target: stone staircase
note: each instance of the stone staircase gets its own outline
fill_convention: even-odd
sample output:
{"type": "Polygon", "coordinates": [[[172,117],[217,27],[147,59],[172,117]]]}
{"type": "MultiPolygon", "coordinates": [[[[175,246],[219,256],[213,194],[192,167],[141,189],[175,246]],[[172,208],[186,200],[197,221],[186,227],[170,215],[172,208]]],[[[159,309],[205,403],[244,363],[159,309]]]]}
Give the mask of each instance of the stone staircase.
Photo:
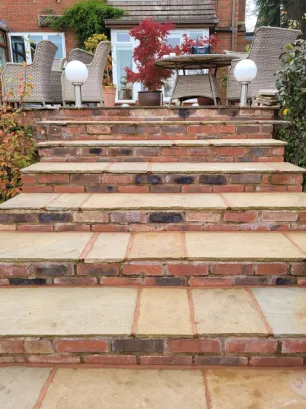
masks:
{"type": "Polygon", "coordinates": [[[305,170],[283,161],[284,143],[273,139],[274,111],[269,108],[213,108],[192,108],[74,109],[30,111],[28,115],[36,129],[41,162],[22,170],[24,193],[0,205],[0,363],[117,365],[123,366],[181,365],[189,368],[205,365],[264,366],[305,366],[306,360],[306,194],[301,191],[305,170]]]}

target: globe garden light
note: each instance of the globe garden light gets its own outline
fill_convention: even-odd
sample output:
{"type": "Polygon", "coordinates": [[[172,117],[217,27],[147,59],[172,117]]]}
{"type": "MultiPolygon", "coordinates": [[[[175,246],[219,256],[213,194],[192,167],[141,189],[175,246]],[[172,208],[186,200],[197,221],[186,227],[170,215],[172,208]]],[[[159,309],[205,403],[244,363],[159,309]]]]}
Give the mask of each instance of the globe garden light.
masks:
{"type": "Polygon", "coordinates": [[[74,85],[75,99],[75,106],[78,107],[82,107],[82,104],[81,87],[85,81],[86,82],[88,78],[88,70],[85,64],[79,61],[74,60],[68,63],[65,69],[65,75],[68,81],[69,81],[74,85]]]}
{"type": "Polygon", "coordinates": [[[235,67],[234,71],[234,75],[236,80],[241,83],[241,91],[240,106],[245,106],[247,105],[247,101],[248,85],[250,82],[254,80],[257,74],[257,67],[253,60],[247,59],[238,62],[235,67]]]}

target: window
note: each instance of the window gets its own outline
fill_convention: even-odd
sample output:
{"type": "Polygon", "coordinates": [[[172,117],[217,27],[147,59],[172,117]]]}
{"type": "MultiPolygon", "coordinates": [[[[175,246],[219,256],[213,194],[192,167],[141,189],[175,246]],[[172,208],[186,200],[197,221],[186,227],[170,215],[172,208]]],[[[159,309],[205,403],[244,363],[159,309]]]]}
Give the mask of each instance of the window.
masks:
{"type": "Polygon", "coordinates": [[[64,33],[10,33],[9,35],[11,51],[13,62],[19,63],[25,61],[29,64],[33,62],[36,47],[39,42],[43,40],[48,40],[55,44],[58,48],[55,58],[59,59],[66,56],[65,41],[65,37],[64,33]]]}
{"type": "Polygon", "coordinates": [[[5,68],[7,59],[7,49],[6,32],[1,30],[0,31],[0,71],[1,71],[5,68]]]}

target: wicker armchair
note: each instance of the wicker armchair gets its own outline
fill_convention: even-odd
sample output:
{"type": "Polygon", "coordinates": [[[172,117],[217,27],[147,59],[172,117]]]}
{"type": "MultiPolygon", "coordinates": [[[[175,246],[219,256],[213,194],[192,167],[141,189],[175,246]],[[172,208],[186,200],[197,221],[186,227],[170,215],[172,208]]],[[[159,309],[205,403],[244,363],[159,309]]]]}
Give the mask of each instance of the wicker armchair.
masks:
{"type": "MultiPolygon", "coordinates": [[[[249,55],[237,55],[238,59],[233,61],[229,72],[227,86],[227,99],[229,104],[240,99],[240,85],[236,80],[233,73],[235,66],[240,59],[248,58],[254,61],[257,66],[257,75],[250,85],[248,91],[248,97],[253,100],[261,89],[276,89],[274,73],[281,69],[281,62],[279,58],[284,46],[295,41],[301,32],[297,30],[263,26],[256,30],[249,55]]],[[[235,54],[235,52],[229,52],[235,54]]]]}
{"type": "MultiPolygon", "coordinates": [[[[103,107],[103,89],[102,84],[104,69],[107,59],[111,49],[111,43],[107,41],[103,42],[100,42],[97,48],[93,58],[91,62],[86,64],[88,70],[89,76],[87,81],[83,84],[82,89],[82,101],[85,103],[100,103],[103,107]]],[[[75,102],[74,86],[67,80],[63,72],[61,79],[62,83],[63,102],[65,106],[67,102],[75,102]]],[[[88,58],[90,57],[86,54],[91,54],[81,50],[84,58],[85,54],[88,58]]],[[[74,52],[73,57],[74,59],[75,54],[74,52]]]]}
{"type": "Polygon", "coordinates": [[[216,98],[220,98],[219,90],[215,76],[208,74],[181,75],[180,75],[177,73],[176,83],[174,89],[173,93],[171,97],[170,103],[171,105],[172,100],[177,99],[182,103],[183,101],[199,97],[205,97],[210,98],[213,100],[216,98]],[[212,89],[213,87],[214,93],[213,95],[212,89]]]}
{"type": "Polygon", "coordinates": [[[51,73],[50,85],[50,89],[49,98],[48,102],[62,104],[62,95],[61,80],[61,76],[63,72],[66,61],[67,61],[65,57],[60,59],[56,59],[53,61],[51,73]]]}
{"type": "Polygon", "coordinates": [[[76,48],[76,49],[71,50],[69,57],[69,61],[73,61],[75,60],[83,62],[85,64],[91,64],[94,58],[94,54],[91,53],[83,50],[81,49],[76,48]]]}
{"type": "Polygon", "coordinates": [[[18,103],[21,98],[18,77],[22,72],[24,75],[25,81],[32,85],[32,89],[21,99],[26,103],[39,103],[45,106],[46,102],[50,100],[50,84],[51,70],[57,48],[51,41],[42,41],[37,44],[33,63],[25,66],[25,68],[23,63],[7,63],[6,67],[1,74],[2,90],[3,102],[6,103],[11,102],[18,103]]]}

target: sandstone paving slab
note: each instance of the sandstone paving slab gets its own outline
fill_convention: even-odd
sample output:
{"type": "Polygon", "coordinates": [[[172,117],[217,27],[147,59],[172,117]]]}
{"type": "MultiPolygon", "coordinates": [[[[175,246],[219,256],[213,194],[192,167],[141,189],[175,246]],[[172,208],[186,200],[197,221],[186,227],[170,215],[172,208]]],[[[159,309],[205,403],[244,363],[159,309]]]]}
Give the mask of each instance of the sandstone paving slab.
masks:
{"type": "Polygon", "coordinates": [[[174,141],[168,140],[76,140],[72,141],[52,141],[40,142],[36,145],[39,147],[100,147],[104,147],[102,146],[111,147],[119,147],[121,146],[126,147],[130,146],[132,147],[136,146],[137,147],[160,146],[172,146],[174,141]]]}
{"type": "Polygon", "coordinates": [[[251,163],[243,163],[237,162],[229,163],[225,162],[221,163],[216,162],[212,163],[207,162],[201,163],[192,163],[174,162],[168,163],[162,162],[164,163],[152,163],[152,172],[161,173],[196,173],[200,172],[215,173],[270,173],[272,168],[266,164],[257,162],[251,163]]]}
{"type": "Polygon", "coordinates": [[[134,409],[138,408],[163,409],[207,409],[202,372],[197,370],[143,370],[121,369],[68,369],[58,369],[40,409],[134,409]]]}
{"type": "Polygon", "coordinates": [[[260,146],[280,146],[288,144],[285,142],[273,139],[206,139],[204,140],[175,140],[174,143],[177,146],[246,146],[255,147],[260,146]]]}
{"type": "Polygon", "coordinates": [[[306,231],[303,232],[289,232],[287,233],[288,237],[292,240],[302,249],[306,256],[306,231]]]}
{"type": "Polygon", "coordinates": [[[38,288],[24,288],[0,289],[0,336],[33,335],[64,335],[130,335],[131,333],[137,295],[137,288],[116,288],[112,287],[94,288],[82,288],[78,287],[62,288],[38,288]]]}
{"type": "Polygon", "coordinates": [[[22,173],[84,173],[88,174],[89,173],[102,173],[109,164],[110,163],[104,162],[94,162],[90,163],[76,162],[39,162],[23,169],[22,168],[22,173]]]}
{"type": "MultiPolygon", "coordinates": [[[[172,194],[163,193],[165,194],[144,193],[138,194],[112,193],[114,194],[92,194],[88,200],[82,205],[82,209],[133,209],[137,210],[146,209],[163,209],[167,210],[176,209],[224,209],[227,207],[221,197],[217,194],[178,194],[180,193],[172,194]]],[[[57,202],[56,200],[53,204],[57,202]]]]}
{"type": "Polygon", "coordinates": [[[89,253],[88,254],[85,259],[85,263],[106,262],[118,262],[123,261],[126,255],[129,242],[131,235],[130,233],[123,233],[101,233],[98,237],[89,253]]]}
{"type": "Polygon", "coordinates": [[[116,162],[118,163],[113,163],[107,171],[109,173],[145,173],[147,172],[148,164],[147,162],[116,162]]]}
{"type": "Polygon", "coordinates": [[[27,261],[34,260],[38,261],[49,260],[58,260],[69,261],[79,259],[83,251],[93,234],[88,232],[65,232],[61,233],[53,232],[0,232],[0,260],[2,261],[6,260],[19,261],[27,261]]]}
{"type": "Polygon", "coordinates": [[[160,259],[164,258],[169,259],[179,259],[184,258],[184,250],[182,234],[179,232],[164,232],[160,233],[150,232],[143,233],[139,233],[135,234],[133,240],[131,249],[128,255],[128,259],[160,259]]]}
{"type": "Polygon", "coordinates": [[[285,236],[280,233],[274,232],[185,232],[186,239],[187,255],[189,259],[231,260],[255,260],[259,261],[263,260],[267,261],[280,260],[303,260],[305,256],[302,251],[295,247],[285,236]]]}
{"type": "Polygon", "coordinates": [[[37,368],[15,367],[2,367],[0,370],[0,405],[1,409],[32,409],[35,405],[38,399],[40,392],[48,378],[52,369],[50,368],[37,368]]]}
{"type": "Polygon", "coordinates": [[[266,209],[266,208],[274,210],[285,209],[287,210],[292,209],[306,209],[306,193],[299,193],[291,192],[293,193],[283,192],[261,193],[257,193],[223,193],[223,197],[226,199],[229,204],[231,209],[238,209],[242,208],[249,209],[266,209]]]}
{"type": "Polygon", "coordinates": [[[39,209],[45,207],[50,202],[60,196],[58,193],[36,193],[26,194],[22,193],[7,201],[1,204],[0,205],[0,209],[7,210],[19,208],[20,209],[39,209]]]}
{"type": "Polygon", "coordinates": [[[301,167],[299,167],[288,162],[274,162],[269,163],[265,163],[268,165],[273,169],[277,171],[293,172],[294,173],[298,172],[299,173],[306,173],[306,169],[301,167]]]}
{"type": "Polygon", "coordinates": [[[85,200],[89,198],[90,194],[86,193],[64,193],[54,200],[47,206],[46,206],[48,210],[63,210],[74,209],[78,209],[85,200]]]}
{"type": "Polygon", "coordinates": [[[306,288],[253,288],[252,291],[255,296],[262,311],[266,319],[273,331],[274,335],[290,334],[297,335],[297,334],[306,336],[306,288]]]}
{"type": "Polygon", "coordinates": [[[304,409],[306,406],[306,370],[281,370],[277,369],[273,370],[257,369],[237,369],[221,368],[219,369],[209,369],[207,372],[207,381],[210,398],[211,408],[216,409],[304,409]]]}
{"type": "Polygon", "coordinates": [[[251,296],[245,289],[193,289],[192,295],[196,325],[199,334],[249,334],[256,335],[268,334],[265,324],[259,313],[251,296]]]}
{"type": "Polygon", "coordinates": [[[187,290],[186,289],[172,288],[144,288],[141,292],[139,315],[136,334],[140,336],[143,335],[148,335],[187,336],[193,336],[187,290]]]}

